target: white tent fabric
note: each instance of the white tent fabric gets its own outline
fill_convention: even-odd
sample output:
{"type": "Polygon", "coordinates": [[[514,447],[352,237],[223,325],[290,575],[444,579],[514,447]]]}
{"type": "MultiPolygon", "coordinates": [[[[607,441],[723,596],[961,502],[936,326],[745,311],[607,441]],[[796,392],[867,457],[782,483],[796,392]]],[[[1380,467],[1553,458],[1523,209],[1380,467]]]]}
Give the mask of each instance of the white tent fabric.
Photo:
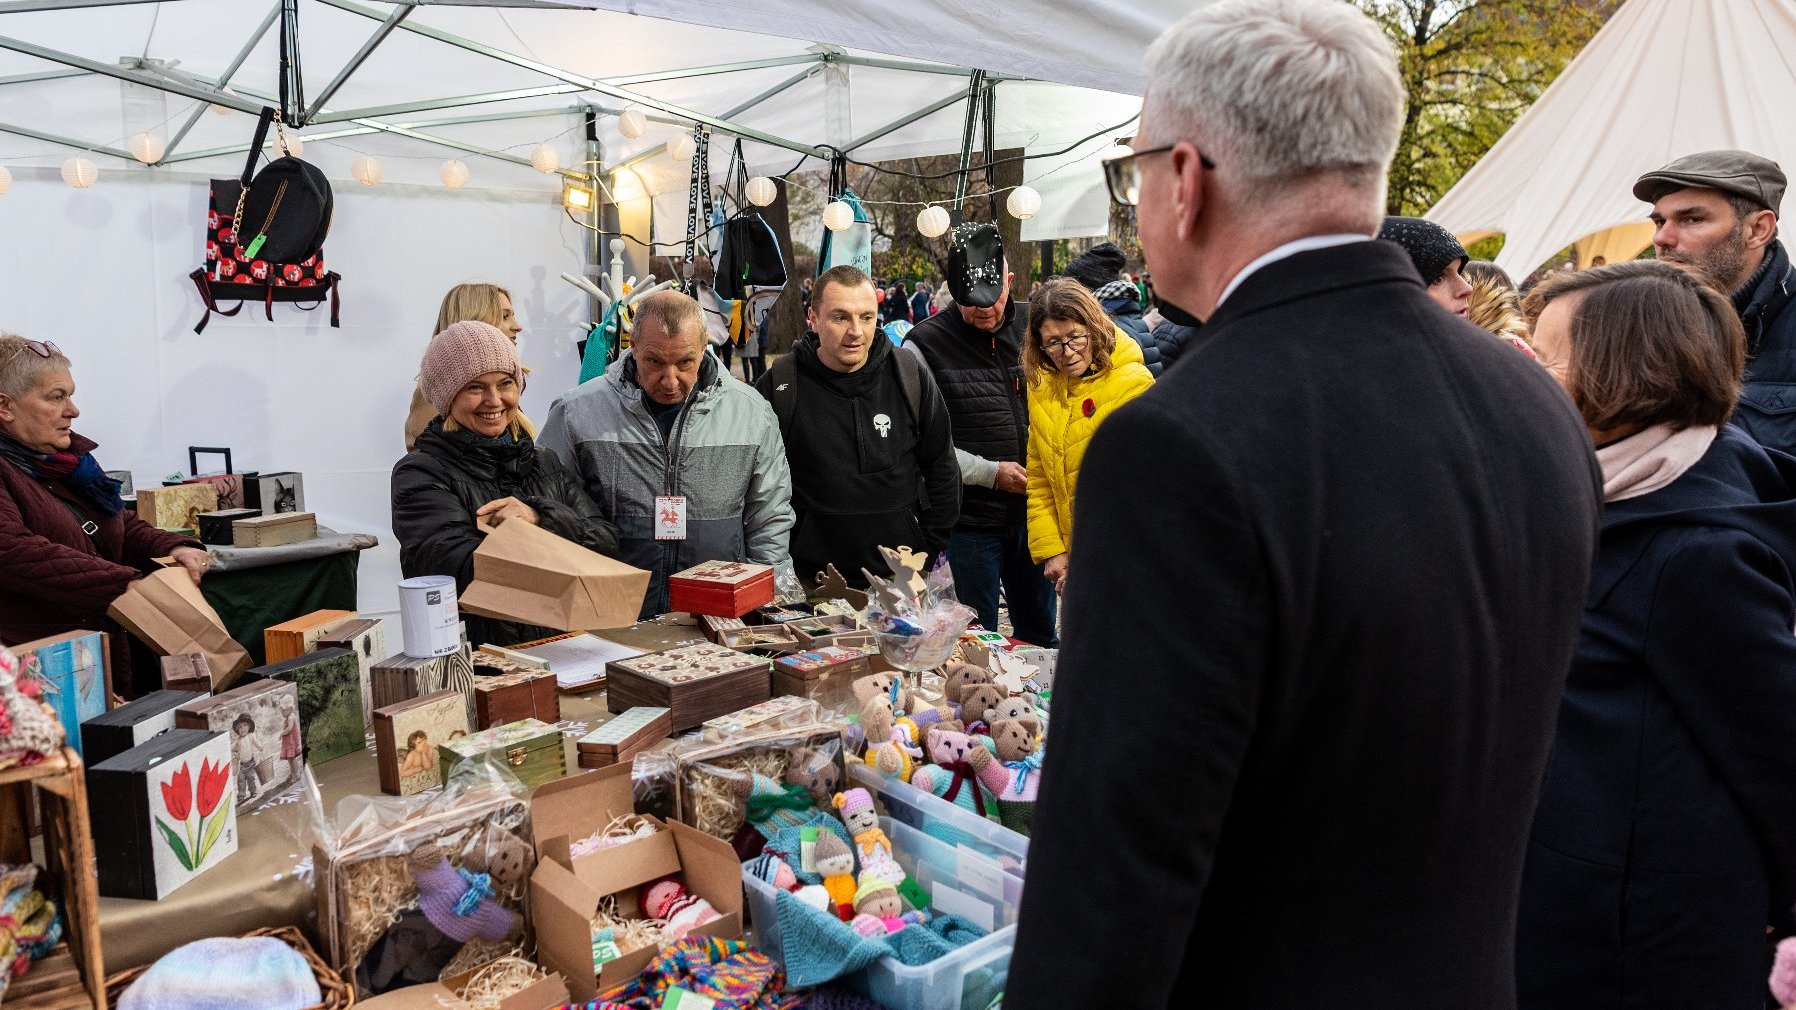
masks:
{"type": "Polygon", "coordinates": [[[1651,238],[1640,227],[1650,209],[1631,195],[1632,182],[1641,174],[1681,156],[1706,149],[1749,149],[1796,170],[1796,118],[1787,113],[1787,98],[1796,94],[1796,0],[1628,0],[1540,98],[1426,216],[1465,238],[1501,232],[1507,236],[1497,262],[1517,278],[1559,250],[1582,239],[1581,260],[1600,253],[1612,261],[1637,254],[1651,238]]]}

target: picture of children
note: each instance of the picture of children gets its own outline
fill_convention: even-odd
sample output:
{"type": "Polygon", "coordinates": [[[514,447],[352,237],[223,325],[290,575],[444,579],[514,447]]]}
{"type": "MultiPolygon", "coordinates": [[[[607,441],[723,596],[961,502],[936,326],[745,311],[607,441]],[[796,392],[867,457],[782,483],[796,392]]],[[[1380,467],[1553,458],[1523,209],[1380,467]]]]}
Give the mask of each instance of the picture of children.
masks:
{"type": "Polygon", "coordinates": [[[436,747],[430,740],[427,731],[420,729],[411,733],[407,741],[407,750],[400,767],[400,774],[402,778],[418,773],[436,770],[438,766],[436,747]]]}
{"type": "Polygon", "coordinates": [[[250,714],[244,713],[236,717],[232,725],[233,758],[238,765],[238,798],[240,802],[254,798],[263,784],[258,767],[262,754],[256,735],[256,724],[250,714]]]}
{"type": "Polygon", "coordinates": [[[297,711],[297,703],[290,697],[283,697],[279,703],[282,721],[281,725],[280,758],[288,767],[286,778],[290,781],[300,779],[304,763],[301,727],[297,711]]]}

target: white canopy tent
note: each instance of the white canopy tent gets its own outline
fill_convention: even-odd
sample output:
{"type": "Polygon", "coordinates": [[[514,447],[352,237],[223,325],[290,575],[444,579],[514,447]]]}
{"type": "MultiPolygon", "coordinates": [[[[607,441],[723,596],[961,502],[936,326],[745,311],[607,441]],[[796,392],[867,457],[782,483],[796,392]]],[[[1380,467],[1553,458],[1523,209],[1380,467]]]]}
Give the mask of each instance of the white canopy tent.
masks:
{"type": "Polygon", "coordinates": [[[1599,254],[1613,262],[1634,257],[1650,244],[1649,208],[1630,194],[1636,177],[1680,156],[1708,149],[1745,149],[1771,158],[1796,171],[1796,118],[1788,114],[1783,98],[1796,93],[1796,0],[1628,0],[1538,100],[1426,216],[1469,241],[1499,232],[1507,236],[1497,262],[1518,279],[1567,245],[1576,244],[1580,267],[1599,254]]]}
{"type": "MultiPolygon", "coordinates": [[[[192,333],[202,308],[185,275],[201,263],[207,179],[240,173],[258,109],[276,93],[279,0],[0,0],[0,162],[15,180],[0,200],[0,328],[55,341],[74,358],[82,432],[101,442],[100,461],[150,484],[185,464],[187,445],[232,445],[240,468],[305,472],[309,502],[325,525],[382,536],[361,563],[362,609],[391,612],[399,559],[389,531],[388,477],[418,360],[444,289],[476,278],[509,286],[526,329],[520,348],[534,370],[522,406],[538,420],[579,374],[573,343],[589,316],[587,299],[557,276],[582,267],[590,236],[560,210],[561,180],[530,168],[531,150],[548,142],[566,173],[583,169],[587,112],[595,110],[604,163],[633,234],[653,200],[655,241],[683,238],[689,167],[661,149],[696,118],[713,122],[712,177],[721,180],[733,136],[743,136],[751,172],[779,174],[828,145],[864,161],[959,152],[972,67],[991,74],[997,147],[1052,151],[1097,133],[1064,156],[1028,162],[1025,179],[1043,193],[1043,212],[1026,224],[1026,241],[1101,232],[1108,220],[1097,156],[1139,106],[1140,53],[1190,2],[1056,4],[1053,0],[885,5],[855,0],[792,0],[776,5],[520,0],[472,4],[299,0],[300,51],[313,123],[301,131],[305,156],[331,177],[338,202],[326,260],[343,275],[343,328],[329,328],[323,314],[277,305],[270,323],[257,306],[192,333]],[[79,153],[99,164],[99,182],[80,191],[61,182],[57,165],[79,153]],[[162,164],[146,168],[129,155],[130,139],[147,131],[168,142],[162,164]],[[630,103],[649,113],[648,131],[633,140],[617,133],[617,113],[630,103]],[[448,157],[469,167],[466,189],[446,190],[437,173],[448,157]],[[365,154],[381,160],[380,184],[359,186],[349,168],[365,154]]],[[[819,223],[794,220],[796,239],[815,243],[819,223]]]]}

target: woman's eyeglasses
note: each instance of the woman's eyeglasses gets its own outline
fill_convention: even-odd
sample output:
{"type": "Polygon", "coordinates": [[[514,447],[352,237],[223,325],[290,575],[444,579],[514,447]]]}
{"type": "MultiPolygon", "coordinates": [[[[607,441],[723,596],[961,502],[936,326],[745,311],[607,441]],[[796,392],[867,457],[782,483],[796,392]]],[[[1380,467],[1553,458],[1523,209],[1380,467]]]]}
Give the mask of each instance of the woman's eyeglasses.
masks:
{"type": "Polygon", "coordinates": [[[1042,343],[1043,350],[1050,355],[1057,356],[1069,350],[1075,351],[1082,350],[1089,344],[1089,335],[1077,335],[1066,339],[1047,342],[1042,343]]]}
{"type": "MultiPolygon", "coordinates": [[[[1138,162],[1141,158],[1170,152],[1177,143],[1141,151],[1134,151],[1103,161],[1103,167],[1107,186],[1113,201],[1123,206],[1134,206],[1138,204],[1141,186],[1141,174],[1138,162]]],[[[1217,167],[1214,161],[1199,151],[1198,156],[1200,165],[1207,170],[1213,170],[1217,167]]]]}
{"type": "Polygon", "coordinates": [[[53,356],[61,356],[61,351],[54,342],[31,340],[27,340],[7,358],[8,364],[26,351],[30,351],[43,358],[49,358],[53,356]]]}

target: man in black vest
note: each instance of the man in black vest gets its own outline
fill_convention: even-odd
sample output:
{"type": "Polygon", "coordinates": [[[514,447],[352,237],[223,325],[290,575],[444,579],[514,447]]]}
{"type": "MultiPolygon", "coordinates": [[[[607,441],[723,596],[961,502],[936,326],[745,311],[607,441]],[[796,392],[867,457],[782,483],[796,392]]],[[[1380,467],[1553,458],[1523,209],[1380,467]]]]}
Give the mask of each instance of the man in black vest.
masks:
{"type": "Polygon", "coordinates": [[[1524,855],[1584,603],[1600,517],[1601,477],[1582,418],[1545,369],[1432,301],[1403,249],[1371,238],[1383,219],[1386,173],[1403,125],[1404,89],[1386,36],[1356,5],[1327,0],[1218,0],[1177,21],[1149,48],[1143,113],[1134,153],[1105,164],[1114,198],[1139,205],[1140,238],[1160,295],[1205,321],[1185,360],[1096,429],[1079,474],[1057,677],[1004,1010],[1074,1007],[1278,1010],[1324,1003],[1332,1010],[1516,1010],[1514,935],[1524,855]]]}
{"type": "Polygon", "coordinates": [[[960,483],[947,410],[931,376],[911,352],[895,347],[878,329],[876,290],[869,276],[853,266],[837,266],[820,275],[813,286],[806,335],[755,384],[779,417],[792,478],[796,521],[791,538],[793,564],[807,584],[830,563],[855,587],[866,586],[862,568],[882,576],[890,573],[877,548],[906,546],[935,558],[946,546],[958,512],[960,483]]]}
{"type": "Polygon", "coordinates": [[[1057,646],[1055,590],[1029,552],[1026,529],[1026,471],[1028,412],[1019,352],[1027,333],[1026,310],[1010,297],[1012,279],[998,232],[992,224],[960,225],[951,236],[948,277],[955,305],[913,326],[906,343],[921,352],[941,389],[953,422],[953,440],[964,486],[959,520],[946,548],[960,601],[976,610],[981,625],[997,631],[1000,584],[1016,638],[1042,646],[1057,646]]]}

